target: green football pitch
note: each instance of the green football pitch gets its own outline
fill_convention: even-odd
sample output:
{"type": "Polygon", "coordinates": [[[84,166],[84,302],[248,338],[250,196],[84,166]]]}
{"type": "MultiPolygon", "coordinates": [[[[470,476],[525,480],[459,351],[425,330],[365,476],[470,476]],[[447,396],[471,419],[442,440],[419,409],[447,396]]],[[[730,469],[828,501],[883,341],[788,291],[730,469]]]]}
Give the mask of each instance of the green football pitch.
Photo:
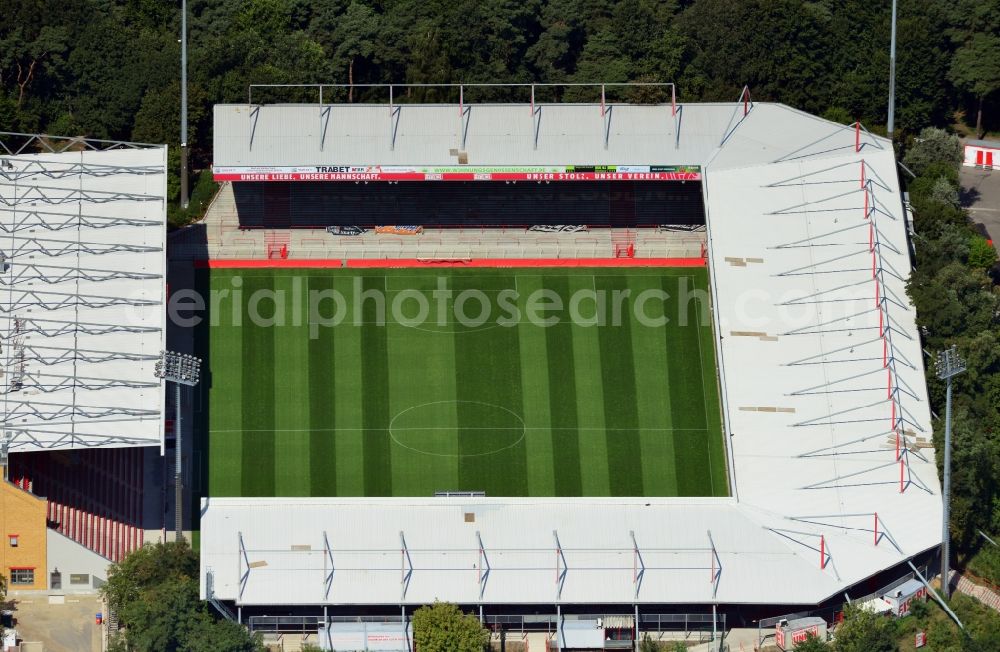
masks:
{"type": "Polygon", "coordinates": [[[208,496],[431,496],[438,491],[485,491],[488,496],[720,496],[728,492],[711,322],[708,316],[707,272],[704,268],[498,269],[263,269],[202,269],[199,282],[210,308],[200,339],[207,360],[208,400],[203,408],[208,496]]]}

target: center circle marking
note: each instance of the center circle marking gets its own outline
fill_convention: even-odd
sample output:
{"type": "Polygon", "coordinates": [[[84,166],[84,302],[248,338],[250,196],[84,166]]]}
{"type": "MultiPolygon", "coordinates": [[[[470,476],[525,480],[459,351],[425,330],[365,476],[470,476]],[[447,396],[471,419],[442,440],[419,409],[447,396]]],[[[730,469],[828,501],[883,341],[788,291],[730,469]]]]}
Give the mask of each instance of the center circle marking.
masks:
{"type": "MultiPolygon", "coordinates": [[[[405,449],[418,453],[432,456],[457,458],[470,457],[479,457],[496,454],[515,447],[525,440],[526,425],[522,417],[508,408],[488,402],[465,400],[441,400],[416,405],[405,409],[395,415],[390,421],[388,429],[389,435],[395,444],[405,449]],[[514,417],[520,424],[520,435],[511,443],[484,452],[464,454],[458,453],[443,453],[426,450],[406,443],[397,436],[401,432],[408,429],[400,427],[399,431],[394,430],[394,426],[399,418],[416,410],[444,404],[466,404],[483,406],[504,412],[514,417]]],[[[507,430],[517,430],[517,425],[507,428],[500,426],[493,428],[483,428],[484,431],[507,430]]],[[[447,429],[457,431],[462,429],[456,426],[447,429]]],[[[434,428],[425,428],[426,431],[434,428]]]]}

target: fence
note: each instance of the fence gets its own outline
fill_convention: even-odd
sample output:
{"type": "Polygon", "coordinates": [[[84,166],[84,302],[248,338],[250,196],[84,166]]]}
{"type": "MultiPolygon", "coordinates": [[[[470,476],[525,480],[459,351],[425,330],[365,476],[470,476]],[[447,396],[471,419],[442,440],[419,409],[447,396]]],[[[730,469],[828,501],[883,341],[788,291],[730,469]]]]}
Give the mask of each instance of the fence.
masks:
{"type": "MultiPolygon", "coordinates": [[[[702,642],[708,641],[713,630],[711,614],[639,614],[639,635],[647,633],[654,637],[675,638],[679,635],[686,637],[693,634],[702,642]]],[[[555,634],[561,618],[556,614],[526,615],[494,615],[486,614],[482,621],[485,627],[495,632],[502,630],[509,635],[524,635],[537,632],[555,634]]],[[[250,631],[305,634],[316,632],[324,621],[323,614],[294,616],[250,616],[247,621],[250,631]]],[[[619,614],[563,614],[562,622],[580,620],[600,620],[610,626],[620,626],[630,628],[634,626],[634,613],[619,614]]],[[[362,623],[401,624],[401,616],[360,615],[356,616],[330,616],[324,619],[332,623],[362,623]]],[[[715,624],[715,630],[721,636],[726,630],[726,614],[719,614],[715,624]]]]}
{"type": "MultiPolygon", "coordinates": [[[[536,258],[568,259],[583,258],[607,258],[615,256],[615,245],[608,231],[592,231],[585,234],[547,234],[524,231],[471,234],[430,231],[418,236],[388,236],[369,234],[362,236],[334,236],[321,231],[292,231],[285,244],[288,259],[382,259],[405,258],[451,260],[492,258],[503,259],[536,258]]],[[[273,256],[273,243],[265,239],[264,232],[235,232],[222,241],[195,242],[193,238],[171,240],[168,253],[171,260],[241,259],[266,259],[273,256]]],[[[640,230],[635,237],[633,250],[635,258],[700,258],[704,256],[704,233],[644,233],[640,230]]]]}
{"type": "Polygon", "coordinates": [[[288,634],[303,634],[316,633],[323,620],[322,616],[250,616],[247,621],[250,632],[270,632],[288,634]]]}

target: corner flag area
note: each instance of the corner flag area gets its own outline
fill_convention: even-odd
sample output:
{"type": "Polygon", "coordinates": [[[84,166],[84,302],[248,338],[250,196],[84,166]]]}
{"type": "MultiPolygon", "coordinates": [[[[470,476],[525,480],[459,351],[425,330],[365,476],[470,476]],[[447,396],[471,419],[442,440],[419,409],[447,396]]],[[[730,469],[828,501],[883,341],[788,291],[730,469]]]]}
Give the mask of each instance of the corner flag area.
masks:
{"type": "Polygon", "coordinates": [[[432,496],[437,492],[484,492],[489,496],[728,496],[707,275],[705,268],[329,269],[199,269],[206,306],[201,340],[208,366],[209,400],[205,406],[208,496],[432,496]]]}

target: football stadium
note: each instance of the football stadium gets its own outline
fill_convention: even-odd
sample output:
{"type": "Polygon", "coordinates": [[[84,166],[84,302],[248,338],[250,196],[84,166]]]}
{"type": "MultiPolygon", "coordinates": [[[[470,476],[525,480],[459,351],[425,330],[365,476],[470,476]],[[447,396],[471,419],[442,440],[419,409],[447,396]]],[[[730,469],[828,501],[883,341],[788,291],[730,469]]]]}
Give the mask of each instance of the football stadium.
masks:
{"type": "Polygon", "coordinates": [[[661,631],[674,613],[713,631],[725,620],[771,626],[770,616],[817,614],[923,576],[938,541],[941,509],[919,335],[904,285],[910,269],[908,222],[890,142],[857,125],[839,125],[778,104],[754,103],[747,91],[733,103],[682,104],[669,84],[663,103],[632,103],[609,100],[611,85],[595,85],[593,103],[535,102],[537,86],[523,85],[524,103],[476,103],[474,85],[456,87],[454,104],[399,104],[388,86],[384,104],[324,103],[334,87],[310,87],[315,103],[256,102],[277,88],[251,87],[247,104],[215,106],[214,178],[225,183],[201,229],[173,242],[174,255],[196,260],[195,282],[209,305],[197,339],[209,369],[204,421],[206,493],[201,509],[202,595],[255,629],[316,632],[330,649],[359,640],[406,648],[411,610],[434,599],[456,602],[496,627],[549,628],[561,648],[583,647],[581,630],[661,631]]]}
{"type": "MultiPolygon", "coordinates": [[[[773,631],[775,623],[811,615],[832,621],[845,602],[880,597],[933,575],[942,511],[920,334],[906,286],[911,266],[910,221],[890,140],[778,104],[752,101],[748,89],[733,103],[683,103],[673,85],[582,84],[591,102],[563,102],[547,84],[511,84],[498,104],[495,85],[442,85],[451,103],[411,103],[403,86],[369,86],[369,103],[343,103],[341,86],[250,87],[246,103],[215,106],[213,175],[222,184],[201,222],[164,237],[167,151],[161,147],[6,134],[0,172],[0,228],[4,232],[1,342],[6,418],[1,444],[14,485],[39,497],[38,526],[112,561],[165,533],[168,500],[142,491],[177,473],[197,504],[189,526],[200,549],[201,598],[255,631],[309,634],[327,649],[410,650],[414,609],[437,600],[455,602],[495,630],[544,635],[549,649],[601,649],[634,645],[643,632],[700,631],[706,641],[733,624],[773,631]],[[166,402],[161,365],[167,347],[203,359],[202,380],[184,401],[166,402]],[[173,443],[182,419],[195,436],[191,452],[173,443]]],[[[32,575],[45,585],[46,563],[32,562],[32,575]]]]}

